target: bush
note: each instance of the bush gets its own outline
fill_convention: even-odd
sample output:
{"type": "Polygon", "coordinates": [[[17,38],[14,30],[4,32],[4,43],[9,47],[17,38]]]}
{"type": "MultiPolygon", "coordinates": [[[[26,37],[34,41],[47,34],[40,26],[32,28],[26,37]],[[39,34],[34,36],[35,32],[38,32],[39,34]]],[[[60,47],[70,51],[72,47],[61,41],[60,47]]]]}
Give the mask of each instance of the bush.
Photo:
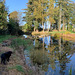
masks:
{"type": "Polygon", "coordinates": [[[31,55],[30,56],[33,62],[38,64],[39,65],[43,64],[47,62],[48,62],[48,57],[46,53],[45,53],[41,50],[33,50],[32,52],[31,50],[31,55]]]}

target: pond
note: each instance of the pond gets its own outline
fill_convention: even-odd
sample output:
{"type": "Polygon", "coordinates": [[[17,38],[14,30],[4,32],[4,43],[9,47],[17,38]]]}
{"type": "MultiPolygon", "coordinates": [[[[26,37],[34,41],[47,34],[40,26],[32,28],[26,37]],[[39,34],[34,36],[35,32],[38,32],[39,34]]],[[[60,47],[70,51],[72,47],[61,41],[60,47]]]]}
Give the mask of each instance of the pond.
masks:
{"type": "Polygon", "coordinates": [[[61,38],[55,39],[54,37],[50,36],[44,36],[38,39],[33,40],[33,49],[29,50],[25,50],[26,65],[27,64],[30,66],[37,64],[39,68],[41,68],[45,73],[45,75],[75,75],[75,42],[71,41],[66,41],[62,39],[64,38],[59,37],[61,38]]]}

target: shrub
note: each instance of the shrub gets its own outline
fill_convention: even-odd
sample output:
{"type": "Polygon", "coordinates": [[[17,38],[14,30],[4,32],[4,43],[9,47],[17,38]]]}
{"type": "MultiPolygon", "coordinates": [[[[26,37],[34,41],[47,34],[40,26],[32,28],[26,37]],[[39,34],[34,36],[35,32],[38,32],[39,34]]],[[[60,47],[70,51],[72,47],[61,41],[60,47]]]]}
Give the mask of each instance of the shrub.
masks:
{"type": "Polygon", "coordinates": [[[46,63],[48,61],[48,57],[46,53],[45,53],[41,50],[33,50],[32,52],[31,50],[31,55],[30,56],[33,62],[38,64],[39,65],[46,63]]]}

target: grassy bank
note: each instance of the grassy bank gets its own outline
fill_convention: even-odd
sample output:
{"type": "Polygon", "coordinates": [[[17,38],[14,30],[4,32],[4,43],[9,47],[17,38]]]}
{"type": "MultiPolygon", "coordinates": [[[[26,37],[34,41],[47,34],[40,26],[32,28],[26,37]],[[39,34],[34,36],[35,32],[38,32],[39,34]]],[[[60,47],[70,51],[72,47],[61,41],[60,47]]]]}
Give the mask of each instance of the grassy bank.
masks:
{"type": "Polygon", "coordinates": [[[65,34],[72,33],[74,32],[66,31],[59,31],[55,30],[57,31],[52,31],[50,32],[46,31],[42,32],[44,31],[38,32],[32,32],[32,35],[46,35],[49,34],[47,35],[52,34],[61,33],[65,34]]]}
{"type": "Polygon", "coordinates": [[[6,40],[11,41],[9,46],[2,46],[0,45],[0,55],[5,52],[10,51],[14,52],[13,53],[10,58],[10,61],[6,63],[8,64],[6,65],[4,65],[0,64],[0,74],[3,75],[35,75],[35,74],[39,75],[43,75],[41,71],[39,73],[37,69],[39,68],[32,67],[28,67],[28,65],[26,65],[24,53],[25,48],[27,50],[31,50],[33,47],[32,43],[33,45],[32,40],[23,38],[24,37],[18,37],[13,39],[14,36],[7,35],[7,37],[5,36],[1,36],[0,39],[1,40],[0,44],[3,44],[1,43],[6,40]]]}
{"type": "Polygon", "coordinates": [[[56,37],[57,38],[61,37],[65,40],[69,41],[72,40],[70,41],[75,41],[75,32],[69,31],[59,31],[55,30],[57,31],[47,32],[48,31],[42,32],[44,31],[40,32],[32,32],[33,37],[35,35],[36,35],[40,37],[41,36],[42,38],[42,35],[47,36],[45,35],[50,35],[56,37]]]}
{"type": "Polygon", "coordinates": [[[15,38],[17,36],[7,35],[0,35],[0,43],[4,41],[5,40],[12,39],[10,38],[15,38]]]}

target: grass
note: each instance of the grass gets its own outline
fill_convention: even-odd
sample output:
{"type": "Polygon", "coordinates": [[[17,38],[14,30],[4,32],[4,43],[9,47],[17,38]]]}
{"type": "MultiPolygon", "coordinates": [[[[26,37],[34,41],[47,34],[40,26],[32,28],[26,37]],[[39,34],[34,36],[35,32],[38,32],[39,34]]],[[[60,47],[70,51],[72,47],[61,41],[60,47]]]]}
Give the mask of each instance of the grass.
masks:
{"type": "Polygon", "coordinates": [[[75,33],[75,32],[67,31],[50,31],[52,32],[44,31],[45,32],[42,31],[40,32],[32,32],[32,35],[44,35],[51,34],[62,33],[64,34],[75,33]]]}
{"type": "Polygon", "coordinates": [[[4,41],[5,40],[7,40],[16,36],[6,35],[0,35],[0,43],[4,41]]]}
{"type": "Polygon", "coordinates": [[[75,32],[74,32],[70,30],[71,33],[75,33],[75,32]]]}
{"type": "Polygon", "coordinates": [[[24,39],[18,38],[16,40],[15,38],[12,42],[11,47],[15,48],[19,48],[21,46],[28,50],[30,50],[33,46],[32,40],[28,39],[24,39]]]}
{"type": "Polygon", "coordinates": [[[15,69],[20,72],[24,72],[23,73],[25,72],[22,66],[21,65],[17,65],[15,66],[7,68],[10,69],[15,69]]]}

